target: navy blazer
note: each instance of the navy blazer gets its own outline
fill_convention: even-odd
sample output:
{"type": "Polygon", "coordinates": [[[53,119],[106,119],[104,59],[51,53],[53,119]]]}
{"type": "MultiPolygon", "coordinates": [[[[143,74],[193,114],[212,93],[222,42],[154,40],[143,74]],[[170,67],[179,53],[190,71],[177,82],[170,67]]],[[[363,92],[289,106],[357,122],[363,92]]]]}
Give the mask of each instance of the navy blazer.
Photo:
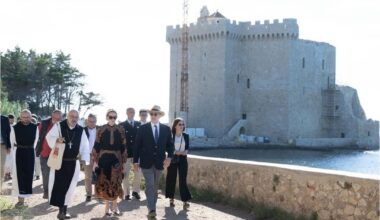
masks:
{"type": "Polygon", "coordinates": [[[174,151],[174,146],[170,127],[166,125],[159,123],[159,134],[158,143],[155,143],[151,123],[146,123],[138,129],[136,138],[133,159],[133,163],[139,163],[140,167],[144,169],[150,169],[154,165],[156,169],[161,170],[163,169],[163,163],[166,158],[165,152],[168,153],[168,158],[172,158],[174,151]]]}
{"type": "Polygon", "coordinates": [[[126,134],[127,146],[127,150],[128,158],[134,157],[133,156],[133,154],[135,146],[135,141],[137,133],[138,130],[141,125],[141,123],[137,121],[134,121],[134,125],[133,126],[131,125],[130,124],[128,120],[119,124],[124,127],[126,134]]]}
{"type": "MultiPolygon", "coordinates": [[[[8,117],[1,115],[1,130],[2,140],[7,149],[9,149],[11,148],[10,135],[11,129],[8,117]]],[[[0,178],[4,178],[2,177],[0,177],[0,178]]]]}

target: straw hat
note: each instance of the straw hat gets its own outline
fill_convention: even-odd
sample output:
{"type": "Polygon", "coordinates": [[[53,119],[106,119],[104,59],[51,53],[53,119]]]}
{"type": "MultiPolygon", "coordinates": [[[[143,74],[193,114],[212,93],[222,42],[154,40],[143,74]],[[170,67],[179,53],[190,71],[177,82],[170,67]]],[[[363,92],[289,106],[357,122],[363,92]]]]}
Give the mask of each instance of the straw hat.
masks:
{"type": "Polygon", "coordinates": [[[149,113],[154,112],[152,111],[159,112],[160,115],[163,116],[166,114],[162,111],[161,112],[161,107],[157,105],[154,105],[149,111],[149,113]]]}

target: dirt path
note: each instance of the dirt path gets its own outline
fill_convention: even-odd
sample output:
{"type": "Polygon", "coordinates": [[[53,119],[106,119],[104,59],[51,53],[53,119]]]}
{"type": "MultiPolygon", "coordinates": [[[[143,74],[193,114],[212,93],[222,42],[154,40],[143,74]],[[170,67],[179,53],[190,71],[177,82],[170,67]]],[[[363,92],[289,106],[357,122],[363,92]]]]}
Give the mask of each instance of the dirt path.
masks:
{"type": "MultiPolygon", "coordinates": [[[[160,193],[157,205],[157,219],[190,219],[192,220],[207,219],[227,220],[232,219],[252,219],[252,215],[243,211],[237,210],[224,206],[206,203],[205,204],[191,203],[191,206],[187,212],[182,209],[182,202],[178,200],[175,201],[176,207],[171,209],[168,205],[168,200],[160,193]]],[[[42,187],[41,179],[37,181],[34,181],[33,196],[26,200],[29,206],[28,208],[21,210],[13,208],[2,211],[1,215],[1,219],[48,219],[50,220],[55,219],[58,211],[56,207],[50,206],[45,199],[42,199],[42,187]]],[[[104,208],[102,204],[96,200],[92,200],[91,202],[85,202],[85,191],[83,179],[81,179],[75,192],[75,195],[68,210],[74,219],[104,219],[104,208]]],[[[128,201],[121,201],[119,204],[119,208],[123,214],[121,217],[112,217],[107,219],[146,219],[147,212],[146,201],[144,191],[141,194],[141,201],[136,200],[128,201]]],[[[8,181],[3,191],[2,200],[7,200],[15,204],[18,199],[10,196],[11,181],[8,181]]],[[[83,172],[81,173],[81,178],[83,178],[83,172]]]]}

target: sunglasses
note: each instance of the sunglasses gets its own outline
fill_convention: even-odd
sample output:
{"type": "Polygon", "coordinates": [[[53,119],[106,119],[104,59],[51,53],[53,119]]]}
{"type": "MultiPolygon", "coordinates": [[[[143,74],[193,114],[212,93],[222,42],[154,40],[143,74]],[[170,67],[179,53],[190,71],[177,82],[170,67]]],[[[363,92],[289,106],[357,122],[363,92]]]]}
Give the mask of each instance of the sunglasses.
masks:
{"type": "Polygon", "coordinates": [[[184,124],[179,123],[178,126],[184,126],[184,124]]]}
{"type": "Polygon", "coordinates": [[[107,117],[111,120],[113,119],[116,120],[117,118],[117,116],[111,116],[107,117]]]}
{"type": "Polygon", "coordinates": [[[158,116],[160,114],[156,113],[150,113],[150,116],[158,116]]]}

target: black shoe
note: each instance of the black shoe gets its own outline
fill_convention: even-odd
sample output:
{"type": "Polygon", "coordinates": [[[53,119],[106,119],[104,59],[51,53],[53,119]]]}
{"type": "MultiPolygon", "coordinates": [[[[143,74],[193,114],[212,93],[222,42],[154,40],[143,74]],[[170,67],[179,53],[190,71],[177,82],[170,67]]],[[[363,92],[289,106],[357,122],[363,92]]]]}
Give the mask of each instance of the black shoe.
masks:
{"type": "Polygon", "coordinates": [[[184,202],[183,205],[183,209],[188,209],[190,206],[191,205],[187,202],[184,202]]]}
{"type": "Polygon", "coordinates": [[[131,200],[130,195],[126,195],[125,198],[125,200],[131,200]]]}
{"type": "Polygon", "coordinates": [[[67,206],[65,206],[63,207],[64,215],[64,219],[71,219],[71,215],[68,213],[67,212],[67,206]]]}
{"type": "Polygon", "coordinates": [[[170,199],[170,207],[175,207],[174,200],[175,199],[170,199]]]}
{"type": "Polygon", "coordinates": [[[36,179],[34,180],[39,180],[40,178],[40,176],[36,176],[36,179]]]}
{"type": "Polygon", "coordinates": [[[86,202],[90,202],[91,200],[91,196],[86,196],[86,202]]]}
{"type": "Polygon", "coordinates": [[[122,216],[121,212],[120,212],[118,208],[117,210],[113,211],[113,214],[116,216],[122,216]]]}
{"type": "Polygon", "coordinates": [[[65,218],[64,207],[59,207],[59,212],[57,216],[58,219],[60,220],[64,220],[65,218]]]}
{"type": "Polygon", "coordinates": [[[148,217],[151,218],[155,218],[157,215],[155,210],[151,210],[150,212],[149,210],[148,217]]]}
{"type": "Polygon", "coordinates": [[[133,192],[132,195],[135,199],[140,200],[141,199],[140,195],[136,192],[133,192]]]}

